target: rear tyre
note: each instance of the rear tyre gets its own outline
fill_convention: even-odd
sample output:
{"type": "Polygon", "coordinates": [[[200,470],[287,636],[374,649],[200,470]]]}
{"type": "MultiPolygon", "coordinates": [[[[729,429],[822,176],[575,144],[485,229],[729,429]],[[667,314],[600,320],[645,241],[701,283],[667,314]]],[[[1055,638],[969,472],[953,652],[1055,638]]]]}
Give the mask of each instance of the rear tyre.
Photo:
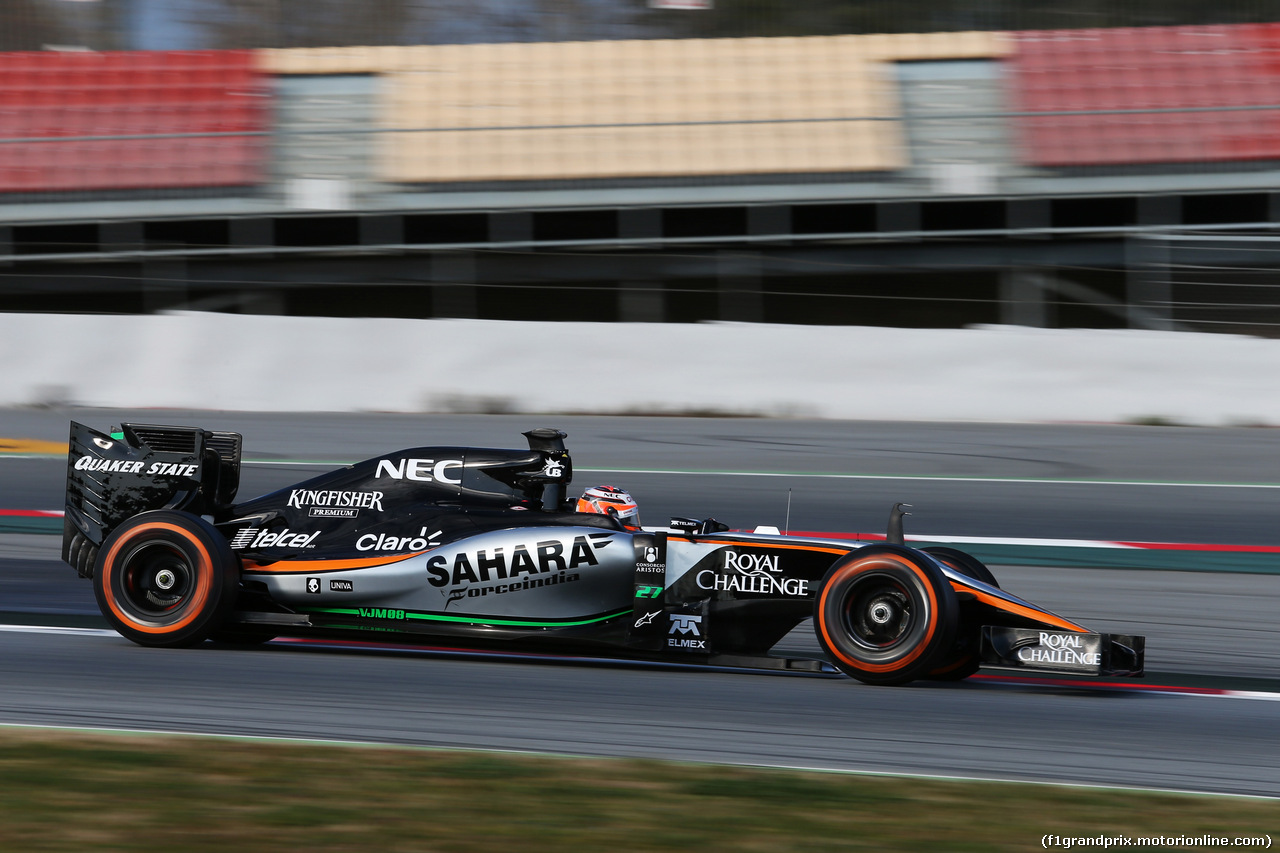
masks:
{"type": "Polygon", "coordinates": [[[168,647],[195,645],[225,624],[236,599],[239,573],[237,559],[224,538],[206,520],[187,513],[161,510],[139,514],[120,525],[101,545],[94,571],[94,588],[99,607],[110,624],[125,637],[141,645],[168,647]]]}
{"type": "Polygon", "coordinates": [[[937,666],[938,653],[953,646],[958,618],[958,603],[952,588],[937,566],[907,549],[887,546],[857,550],[836,563],[827,573],[819,589],[815,605],[814,624],[818,640],[836,667],[851,677],[869,684],[903,684],[925,675],[937,666]]]}

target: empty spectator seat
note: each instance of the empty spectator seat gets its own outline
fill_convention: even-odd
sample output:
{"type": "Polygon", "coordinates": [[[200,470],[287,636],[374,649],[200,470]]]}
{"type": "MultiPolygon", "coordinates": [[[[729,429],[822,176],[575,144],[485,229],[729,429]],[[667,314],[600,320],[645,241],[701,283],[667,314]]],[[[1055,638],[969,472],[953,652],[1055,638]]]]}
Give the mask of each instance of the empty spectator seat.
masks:
{"type": "Polygon", "coordinates": [[[0,141],[0,192],[17,192],[202,187],[255,184],[262,178],[267,147],[261,135],[269,119],[267,88],[250,51],[200,51],[196,52],[48,52],[0,53],[0,141]]]}
{"type": "Polygon", "coordinates": [[[1280,107],[1280,82],[1280,32],[1275,24],[1018,32],[1013,35],[1017,46],[1009,61],[1013,107],[1023,114],[1015,119],[1023,160],[1032,165],[1052,167],[1196,162],[1201,161],[1280,159],[1280,107]]]}

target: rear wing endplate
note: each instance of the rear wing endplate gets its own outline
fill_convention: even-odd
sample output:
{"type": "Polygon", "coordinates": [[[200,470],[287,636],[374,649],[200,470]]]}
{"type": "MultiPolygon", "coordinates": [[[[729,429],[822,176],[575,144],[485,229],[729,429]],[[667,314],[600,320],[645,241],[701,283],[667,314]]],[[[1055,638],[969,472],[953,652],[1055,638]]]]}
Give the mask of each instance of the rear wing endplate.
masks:
{"type": "Polygon", "coordinates": [[[180,509],[199,514],[215,515],[231,505],[239,485],[242,437],[239,433],[209,431],[191,427],[138,424],[124,424],[112,433],[103,433],[73,421],[70,426],[63,547],[63,559],[69,562],[73,543],[97,546],[122,522],[141,512],[157,509],[180,509]]]}

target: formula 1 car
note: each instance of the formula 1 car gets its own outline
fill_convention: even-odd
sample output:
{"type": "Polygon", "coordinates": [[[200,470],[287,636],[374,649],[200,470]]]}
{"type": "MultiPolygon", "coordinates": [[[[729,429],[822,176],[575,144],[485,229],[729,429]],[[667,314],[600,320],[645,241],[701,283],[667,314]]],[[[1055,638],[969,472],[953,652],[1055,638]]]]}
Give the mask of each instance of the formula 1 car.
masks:
{"type": "Polygon", "coordinates": [[[93,584],[102,614],[123,636],[145,646],[186,646],[209,640],[246,643],[313,634],[419,641],[424,635],[468,648],[546,650],[714,665],[807,671],[835,668],[865,683],[963,679],[984,665],[1038,672],[1141,676],[1144,638],[1096,633],[1001,590],[986,566],[960,550],[906,547],[901,532],[901,506],[894,508],[886,541],[871,543],[731,531],[714,520],[674,519],[666,530],[628,526],[616,515],[570,511],[572,462],[560,430],[526,431],[528,450],[422,447],[385,454],[237,504],[242,436],[190,427],[126,424],[106,434],[72,422],[62,558],[93,584]],[[769,655],[781,639],[809,617],[827,660],[769,655]]]}

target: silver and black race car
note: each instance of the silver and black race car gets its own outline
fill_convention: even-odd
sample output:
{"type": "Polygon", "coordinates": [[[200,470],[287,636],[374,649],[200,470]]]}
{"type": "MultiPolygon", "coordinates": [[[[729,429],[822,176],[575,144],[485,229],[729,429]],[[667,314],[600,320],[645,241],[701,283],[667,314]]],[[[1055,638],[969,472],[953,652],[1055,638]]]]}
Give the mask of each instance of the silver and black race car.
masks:
{"type": "Polygon", "coordinates": [[[917,679],[962,680],[983,665],[1026,671],[1140,677],[1145,653],[1143,637],[1097,633],[1005,592],[983,563],[956,549],[906,547],[896,506],[886,541],[871,543],[731,531],[715,520],[673,519],[667,529],[631,527],[619,515],[571,510],[572,462],[560,430],[526,431],[528,450],[425,446],[385,454],[237,504],[242,440],[238,433],[127,423],[107,434],[72,422],[62,558],[93,583],[102,614],[123,636],[146,646],[186,646],[209,640],[246,643],[317,634],[420,641],[423,635],[465,648],[542,650],[755,668],[819,671],[830,665],[865,683],[900,684],[917,679]],[[770,649],[808,617],[827,659],[770,655],[770,649]]]}

